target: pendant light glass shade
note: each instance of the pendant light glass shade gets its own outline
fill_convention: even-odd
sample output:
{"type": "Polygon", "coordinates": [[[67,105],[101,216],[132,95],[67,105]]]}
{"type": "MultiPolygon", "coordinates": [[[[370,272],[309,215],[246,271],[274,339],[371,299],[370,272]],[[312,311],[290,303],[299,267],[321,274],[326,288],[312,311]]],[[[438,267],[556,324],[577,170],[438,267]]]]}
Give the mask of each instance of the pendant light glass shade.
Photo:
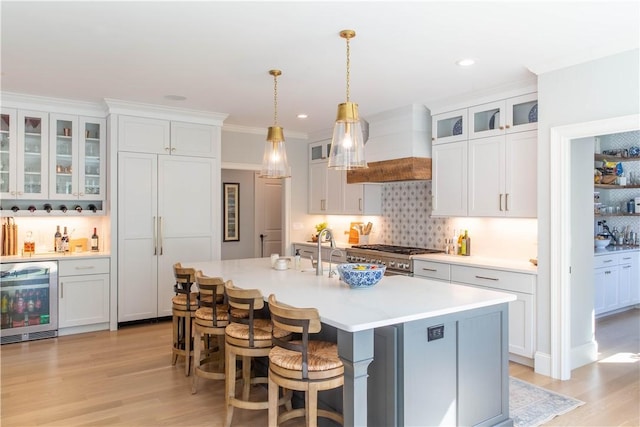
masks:
{"type": "Polygon", "coordinates": [[[339,105],[336,121],[334,127],[333,135],[329,157],[328,167],[340,170],[348,170],[366,168],[368,167],[365,158],[364,139],[362,127],[358,112],[358,105],[350,101],[350,49],[349,40],[355,36],[355,31],[351,30],[344,30],[340,32],[340,36],[346,40],[347,50],[347,70],[346,79],[347,83],[346,102],[339,105]]]}
{"type": "Polygon", "coordinates": [[[281,75],[281,70],[270,70],[269,72],[274,78],[274,126],[269,127],[265,146],[261,171],[259,177],[276,179],[290,177],[290,172],[285,147],[285,141],[283,128],[277,125],[277,76],[281,75]]]}
{"type": "Polygon", "coordinates": [[[364,140],[361,122],[358,116],[358,108],[357,104],[350,102],[339,104],[337,119],[334,128],[328,167],[341,170],[347,170],[364,168],[368,167],[365,159],[364,140]]]}

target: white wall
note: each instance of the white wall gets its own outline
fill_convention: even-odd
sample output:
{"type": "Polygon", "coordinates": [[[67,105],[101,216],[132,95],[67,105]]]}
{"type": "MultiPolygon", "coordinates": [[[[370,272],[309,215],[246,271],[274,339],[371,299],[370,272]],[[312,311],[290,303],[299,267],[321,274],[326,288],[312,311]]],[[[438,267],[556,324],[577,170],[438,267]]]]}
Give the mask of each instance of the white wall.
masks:
{"type": "MultiPolygon", "coordinates": [[[[639,85],[640,59],[639,50],[633,50],[582,64],[542,74],[538,78],[539,121],[538,126],[538,248],[539,267],[538,272],[538,332],[537,341],[539,351],[550,355],[550,297],[549,293],[550,273],[550,241],[555,237],[550,235],[550,206],[549,191],[552,184],[548,178],[550,160],[556,153],[550,145],[550,129],[557,126],[573,124],[640,113],[640,89],[639,85]]],[[[572,295],[572,301],[579,301],[583,296],[572,295]]],[[[573,325],[578,328],[582,325],[573,325]]]]}

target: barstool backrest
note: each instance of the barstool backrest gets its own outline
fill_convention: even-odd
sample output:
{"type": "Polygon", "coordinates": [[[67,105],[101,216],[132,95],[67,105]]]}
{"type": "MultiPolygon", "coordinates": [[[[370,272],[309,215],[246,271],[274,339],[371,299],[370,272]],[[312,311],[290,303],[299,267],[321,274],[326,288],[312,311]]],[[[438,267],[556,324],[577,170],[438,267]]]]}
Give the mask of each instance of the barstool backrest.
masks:
{"type": "MultiPolygon", "coordinates": [[[[225,283],[222,278],[205,276],[199,269],[194,276],[199,289],[198,303],[199,307],[211,307],[213,312],[212,327],[222,327],[218,325],[218,318],[217,318],[219,311],[223,309],[219,304],[220,302],[224,303],[224,294],[225,283]]],[[[225,319],[224,323],[225,325],[228,323],[225,319]]]]}
{"type": "Polygon", "coordinates": [[[174,292],[177,294],[186,294],[186,306],[187,310],[191,310],[191,300],[190,296],[191,292],[191,287],[195,281],[195,269],[182,267],[181,263],[177,262],[173,266],[176,283],[174,286],[174,292]]]}
{"type": "Polygon", "coordinates": [[[299,308],[293,307],[277,302],[275,295],[271,294],[268,301],[272,321],[274,326],[291,332],[301,334],[301,341],[283,341],[272,335],[272,341],[273,345],[302,353],[302,378],[308,379],[308,351],[309,335],[313,333],[318,333],[321,329],[321,323],[318,310],[314,308],[299,308]]]}
{"type": "Polygon", "coordinates": [[[250,347],[254,347],[254,322],[256,311],[261,310],[264,306],[264,300],[260,289],[244,289],[236,288],[230,279],[225,284],[225,290],[227,301],[230,307],[229,314],[229,321],[232,322],[245,324],[249,326],[249,343],[250,347]],[[234,309],[248,311],[248,317],[241,318],[233,315],[234,309]]]}

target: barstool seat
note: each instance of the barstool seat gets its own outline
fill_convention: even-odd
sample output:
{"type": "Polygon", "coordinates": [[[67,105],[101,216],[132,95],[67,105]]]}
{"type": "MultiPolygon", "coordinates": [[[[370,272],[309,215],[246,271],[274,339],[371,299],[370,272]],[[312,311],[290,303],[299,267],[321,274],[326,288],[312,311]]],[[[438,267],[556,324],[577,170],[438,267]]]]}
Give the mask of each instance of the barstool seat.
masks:
{"type": "MultiPolygon", "coordinates": [[[[264,300],[259,290],[255,289],[236,289],[231,281],[226,281],[225,290],[230,308],[230,322],[225,329],[225,389],[226,417],[225,426],[229,427],[232,421],[234,408],[254,410],[268,409],[270,403],[266,400],[260,401],[250,401],[250,385],[255,384],[265,384],[269,381],[267,377],[251,377],[251,363],[254,358],[263,357],[268,361],[267,357],[272,346],[272,337],[276,336],[283,340],[291,339],[291,333],[273,326],[269,319],[255,317],[264,306],[264,300]],[[241,397],[236,397],[236,361],[239,356],[242,361],[242,390],[241,397]],[[245,310],[249,315],[245,318],[236,318],[234,310],[245,310]]],[[[276,397],[277,405],[285,405],[287,409],[291,410],[291,391],[286,391],[280,399],[276,397]]]]}

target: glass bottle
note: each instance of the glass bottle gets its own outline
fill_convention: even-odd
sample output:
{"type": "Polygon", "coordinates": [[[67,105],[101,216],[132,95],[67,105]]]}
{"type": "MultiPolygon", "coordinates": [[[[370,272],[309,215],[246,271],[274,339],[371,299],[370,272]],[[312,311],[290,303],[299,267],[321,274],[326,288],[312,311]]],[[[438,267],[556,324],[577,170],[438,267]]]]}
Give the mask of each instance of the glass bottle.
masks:
{"type": "Polygon", "coordinates": [[[62,239],[62,235],[60,232],[60,226],[58,225],[56,229],[56,232],[54,236],[54,251],[57,252],[62,252],[63,250],[62,239]]]}
{"type": "Polygon", "coordinates": [[[91,237],[91,251],[96,252],[100,251],[99,250],[99,238],[97,234],[97,228],[94,227],[93,231],[93,235],[91,237]]]}

